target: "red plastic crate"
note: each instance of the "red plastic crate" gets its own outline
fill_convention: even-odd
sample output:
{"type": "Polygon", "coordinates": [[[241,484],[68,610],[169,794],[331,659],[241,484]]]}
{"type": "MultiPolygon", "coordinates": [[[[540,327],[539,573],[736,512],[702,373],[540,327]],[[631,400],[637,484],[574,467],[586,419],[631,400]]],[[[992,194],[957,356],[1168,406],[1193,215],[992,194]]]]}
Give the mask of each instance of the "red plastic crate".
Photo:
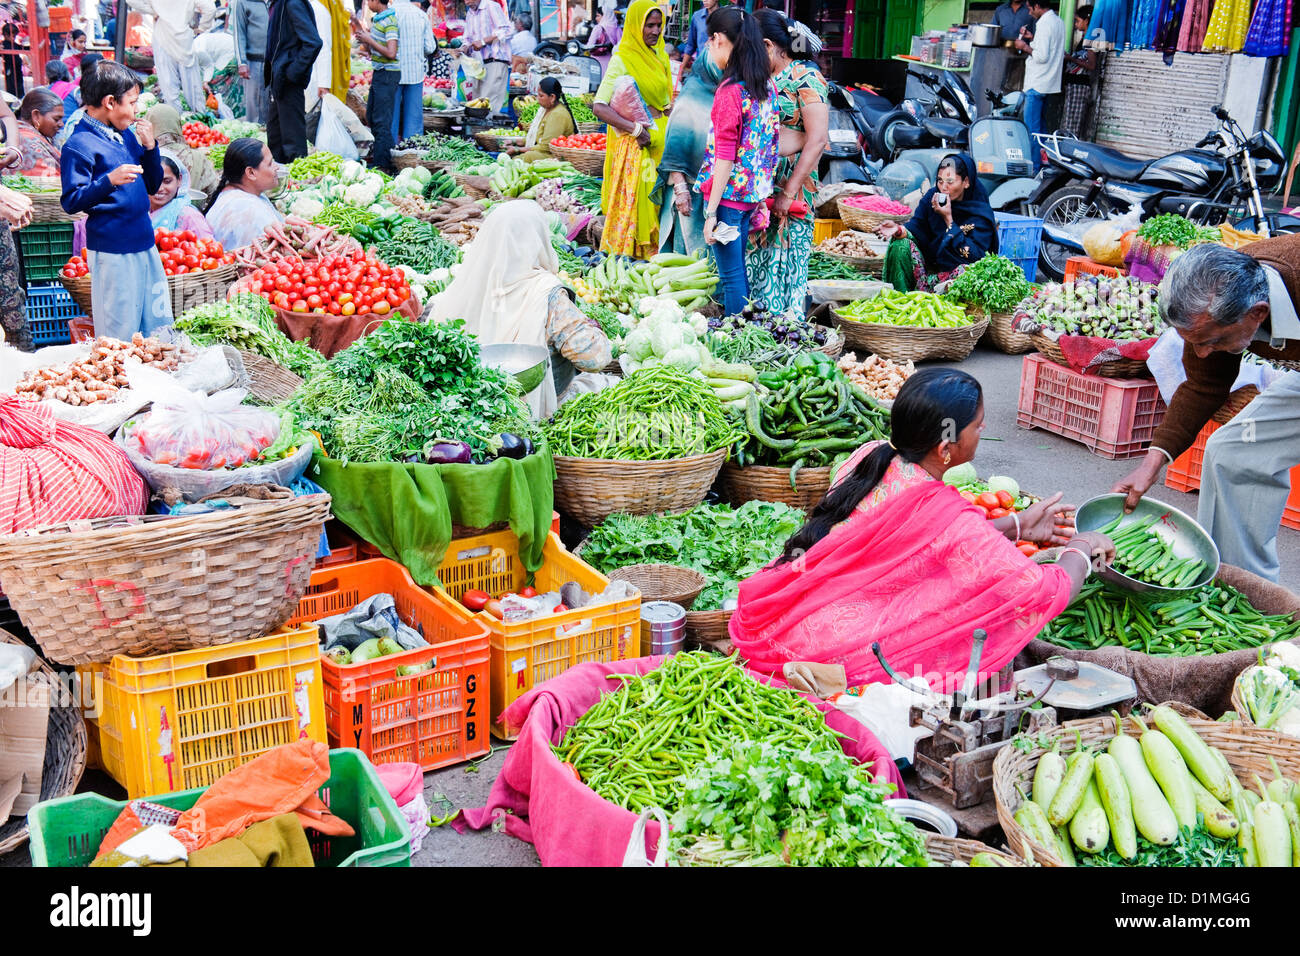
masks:
{"type": "MultiPolygon", "coordinates": [[[[1197,492],[1200,488],[1204,454],[1208,438],[1220,427],[1220,423],[1210,420],[1202,429],[1192,447],[1173,461],[1166,470],[1165,483],[1167,487],[1184,492],[1197,492]]],[[[1281,523],[1283,527],[1300,530],[1300,465],[1291,470],[1291,491],[1288,498],[1281,523]]]]}
{"type": "Polygon", "coordinates": [[[1101,264],[1086,256],[1073,256],[1068,259],[1064,273],[1064,281],[1070,281],[1079,273],[1116,277],[1124,273],[1122,269],[1101,264]]]}
{"type": "MultiPolygon", "coordinates": [[[[330,554],[316,560],[316,569],[326,568],[342,564],[353,563],[359,559],[359,542],[338,519],[332,519],[326,523],[325,528],[330,548],[330,554]]],[[[373,555],[379,557],[383,555],[373,555]]]]}
{"type": "Polygon", "coordinates": [[[306,595],[300,601],[294,622],[316,621],[348,610],[370,596],[385,593],[393,595],[399,617],[422,634],[431,645],[344,667],[321,655],[326,727],[331,746],[360,748],[375,763],[416,762],[426,771],[469,760],[489,752],[489,634],[487,628],[457,604],[419,588],[400,564],[382,558],[315,570],[306,595]],[[399,667],[424,664],[433,661],[431,669],[404,676],[396,674],[399,667]]]}
{"type": "Polygon", "coordinates": [[[1022,428],[1040,428],[1084,444],[1094,453],[1107,459],[1124,459],[1143,455],[1165,414],[1166,406],[1153,379],[1115,379],[1083,374],[1052,362],[1040,353],[1026,356],[1023,362],[1017,421],[1022,428]]]}

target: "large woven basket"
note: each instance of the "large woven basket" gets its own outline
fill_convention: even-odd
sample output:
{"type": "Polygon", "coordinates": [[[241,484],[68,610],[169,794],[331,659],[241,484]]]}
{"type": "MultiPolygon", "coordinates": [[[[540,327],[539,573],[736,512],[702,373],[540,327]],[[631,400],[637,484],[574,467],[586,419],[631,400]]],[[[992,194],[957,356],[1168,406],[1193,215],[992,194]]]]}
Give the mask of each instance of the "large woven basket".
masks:
{"type": "Polygon", "coordinates": [[[524,135],[512,136],[506,136],[490,133],[485,131],[474,134],[475,141],[481,148],[490,152],[498,152],[504,149],[508,145],[522,145],[526,139],[524,135]]]}
{"type": "Polygon", "coordinates": [[[884,256],[870,258],[850,256],[819,248],[815,251],[838,260],[862,272],[873,274],[879,274],[884,266],[884,256]]]}
{"type": "Polygon", "coordinates": [[[183,312],[200,305],[224,301],[230,288],[238,278],[238,270],[234,263],[229,263],[212,270],[204,270],[167,277],[173,316],[180,316],[183,312]]]}
{"type": "MultiPolygon", "coordinates": [[[[1094,365],[1089,367],[1086,374],[1103,377],[1124,378],[1150,377],[1146,361],[1119,359],[1094,365]]],[[[1056,364],[1069,368],[1073,368],[1069,363],[1059,345],[1041,332],[1035,332],[1031,337],[1034,348],[1056,364]]]]}
{"type": "Polygon", "coordinates": [[[686,630],[688,638],[702,648],[729,655],[731,648],[728,626],[733,610],[714,610],[712,611],[688,611],[686,615],[686,630]]]}
{"type": "Polygon", "coordinates": [[[1230,394],[1228,400],[1212,415],[1212,419],[1219,424],[1225,424],[1229,422],[1259,395],[1259,389],[1253,385],[1246,385],[1230,394]]]}
{"type": "Polygon", "coordinates": [[[330,497],[323,493],[188,517],[138,516],[77,521],[30,530],[0,538],[0,586],[49,659],[64,665],[106,662],[115,654],[150,655],[244,640],[268,634],[293,614],[309,581],[323,525],[329,515],[330,497]]]}
{"type": "Polygon", "coordinates": [[[953,838],[934,833],[924,833],[927,854],[933,862],[944,865],[969,864],[976,855],[985,854],[995,857],[1008,867],[1025,867],[1023,862],[1008,854],[976,840],[953,838]]]}
{"type": "Polygon", "coordinates": [[[397,169],[412,168],[421,165],[420,160],[421,151],[417,149],[404,149],[400,150],[392,150],[390,154],[393,164],[397,169]]]}
{"type": "Polygon", "coordinates": [[[576,124],[578,134],[591,134],[604,132],[608,129],[604,122],[594,121],[596,122],[580,122],[576,124]]]}
{"type": "Polygon", "coordinates": [[[658,461],[628,461],[555,456],[556,476],[554,487],[555,507],[562,513],[588,527],[593,527],[612,513],[643,515],[659,512],[681,513],[701,503],[717,475],[726,456],[726,449],[720,449],[708,454],[658,461]]]}
{"type": "Polygon", "coordinates": [[[895,362],[941,359],[960,361],[968,356],[989,325],[989,320],[985,318],[970,325],[953,328],[921,328],[862,322],[841,316],[839,311],[831,310],[844,336],[848,347],[856,352],[874,353],[895,362]]]}
{"type": "Polygon", "coordinates": [[[87,316],[93,317],[92,306],[92,280],[89,272],[84,276],[73,278],[66,277],[60,273],[59,279],[79,309],[87,316]]]}
{"type": "Polygon", "coordinates": [[[483,187],[485,183],[490,185],[490,180],[486,177],[469,175],[462,173],[454,173],[453,178],[468,197],[475,199],[482,199],[487,198],[490,189],[483,187]]]}
{"type": "Polygon", "coordinates": [[[968,305],[967,310],[968,314],[978,317],[987,317],[988,321],[987,338],[998,350],[1007,354],[1019,354],[1035,351],[1034,338],[1029,334],[1017,331],[1013,327],[1014,314],[1009,313],[989,313],[981,307],[968,305]]]}
{"type": "Polygon", "coordinates": [[[905,223],[911,218],[912,213],[893,215],[879,213],[866,210],[845,202],[845,196],[837,199],[836,204],[840,219],[847,224],[850,229],[865,232],[871,232],[879,225],[886,222],[905,223]]]}
{"type": "MultiPolygon", "coordinates": [[[[71,795],[76,789],[86,767],[88,739],[79,694],[64,693],[65,684],[43,660],[38,660],[35,673],[50,686],[50,707],[40,793],[40,801],[71,795]]],[[[28,820],[26,814],[0,822],[0,856],[15,850],[26,844],[28,837],[28,820]]],[[[7,631],[0,630],[0,642],[19,644],[23,643],[7,631]]]]}
{"type": "MultiPolygon", "coordinates": [[[[61,191],[36,193],[24,193],[32,202],[32,216],[31,221],[35,223],[54,222],[70,222],[86,218],[86,214],[82,213],[71,215],[65,212],[61,205],[61,191]]],[[[51,181],[58,183],[57,179],[51,181]]]]}
{"type": "Polygon", "coordinates": [[[256,399],[268,404],[275,404],[286,400],[305,382],[302,378],[283,366],[260,354],[248,351],[239,351],[238,355],[249,378],[249,393],[256,399]]]}
{"type": "Polygon", "coordinates": [[[552,143],[550,147],[552,154],[560,160],[569,162],[582,174],[599,177],[603,174],[606,151],[602,150],[576,149],[559,146],[552,143]]]}
{"type": "Polygon", "coordinates": [[[833,328],[828,330],[828,334],[826,343],[816,349],[833,359],[837,359],[843,354],[845,342],[845,338],[843,334],[833,328]]]}
{"type": "MultiPolygon", "coordinates": [[[[998,752],[993,765],[993,784],[998,818],[1012,851],[1019,856],[1046,866],[1064,866],[1055,848],[1037,844],[1013,818],[1022,803],[1020,790],[1027,796],[1031,791],[1033,774],[1040,757],[1059,739],[1063,756],[1076,750],[1076,730],[1084,745],[1096,745],[1110,740],[1115,734],[1115,718],[1104,716],[1068,722],[1046,733],[1045,748],[1035,742],[1027,752],[1009,745],[998,752]]],[[[1273,757],[1286,777],[1293,779],[1300,776],[1300,740],[1235,721],[1229,722],[1212,721],[1198,711],[1172,701],[1168,705],[1178,710],[1206,743],[1220,750],[1244,786],[1250,786],[1253,774],[1272,780],[1273,774],[1268,758],[1273,757]]],[[[1125,719],[1125,733],[1137,735],[1142,730],[1130,716],[1125,719]]]]}
{"type": "Polygon", "coordinates": [[[808,512],[824,498],[830,487],[830,467],[800,469],[796,476],[796,486],[792,488],[789,468],[753,465],[739,467],[733,462],[727,462],[721,470],[719,480],[723,498],[737,507],[751,500],[783,503],[795,508],[808,512]]]}
{"type": "Polygon", "coordinates": [[[666,564],[638,564],[621,567],[610,571],[607,576],[612,580],[628,581],[640,591],[642,602],[669,601],[678,604],[688,610],[708,582],[703,574],[693,569],[666,564]]]}

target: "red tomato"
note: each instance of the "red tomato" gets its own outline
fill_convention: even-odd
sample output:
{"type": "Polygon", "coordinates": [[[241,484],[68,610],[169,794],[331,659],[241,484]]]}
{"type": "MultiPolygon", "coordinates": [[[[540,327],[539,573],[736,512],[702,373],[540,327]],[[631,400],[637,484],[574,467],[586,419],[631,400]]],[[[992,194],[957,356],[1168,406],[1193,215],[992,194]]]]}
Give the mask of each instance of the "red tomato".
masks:
{"type": "Polygon", "coordinates": [[[998,507],[989,510],[988,517],[990,520],[1000,518],[1006,516],[1011,512],[1007,509],[998,507]]]}
{"type": "Polygon", "coordinates": [[[1010,510],[1014,507],[1015,498],[1008,492],[1004,490],[1000,490],[995,493],[1000,507],[1006,509],[1010,510]]]}
{"type": "Polygon", "coordinates": [[[976,497],[975,503],[986,510],[991,510],[1002,507],[996,494],[991,492],[983,492],[976,497]]]}
{"type": "Polygon", "coordinates": [[[966,491],[962,491],[958,493],[967,501],[971,503],[976,503],[977,496],[972,492],[966,491]]]}
{"type": "Polygon", "coordinates": [[[306,301],[309,308],[316,309],[321,307],[323,301],[320,295],[314,293],[309,295],[308,294],[306,301]]]}
{"type": "Polygon", "coordinates": [[[521,597],[528,598],[536,597],[538,593],[536,589],[530,586],[525,587],[519,592],[521,597]]]}
{"type": "Polygon", "coordinates": [[[1017,542],[1016,546],[1021,553],[1031,557],[1039,552],[1038,546],[1030,542],[1020,541],[1022,542],[1017,542]]]}
{"type": "Polygon", "coordinates": [[[182,241],[192,243],[196,241],[197,237],[193,231],[189,230],[185,230],[180,233],[180,237],[182,241]]]}

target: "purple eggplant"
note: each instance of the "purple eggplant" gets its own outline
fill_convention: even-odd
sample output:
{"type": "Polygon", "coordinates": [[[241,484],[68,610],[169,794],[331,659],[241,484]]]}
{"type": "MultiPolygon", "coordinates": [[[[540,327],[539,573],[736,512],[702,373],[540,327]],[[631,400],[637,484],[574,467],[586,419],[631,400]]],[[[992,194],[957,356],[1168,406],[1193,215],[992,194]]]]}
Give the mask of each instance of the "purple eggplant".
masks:
{"type": "Polygon", "coordinates": [[[442,439],[437,439],[426,444],[423,450],[424,459],[427,464],[445,464],[462,463],[467,464],[472,462],[472,450],[468,445],[462,442],[442,439]]]}
{"type": "Polygon", "coordinates": [[[531,454],[536,450],[530,439],[509,433],[499,434],[500,447],[496,456],[513,459],[521,459],[531,454]]]}

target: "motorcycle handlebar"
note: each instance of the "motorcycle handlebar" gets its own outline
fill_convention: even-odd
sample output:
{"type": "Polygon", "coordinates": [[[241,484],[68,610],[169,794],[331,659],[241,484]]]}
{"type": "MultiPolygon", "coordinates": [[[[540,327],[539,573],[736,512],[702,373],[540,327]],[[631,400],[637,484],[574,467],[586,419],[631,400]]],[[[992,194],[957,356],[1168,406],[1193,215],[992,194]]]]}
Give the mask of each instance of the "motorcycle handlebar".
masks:
{"type": "Polygon", "coordinates": [[[1220,105],[1216,105],[1212,110],[1213,115],[1221,121],[1227,121],[1231,119],[1230,114],[1220,105]]]}

